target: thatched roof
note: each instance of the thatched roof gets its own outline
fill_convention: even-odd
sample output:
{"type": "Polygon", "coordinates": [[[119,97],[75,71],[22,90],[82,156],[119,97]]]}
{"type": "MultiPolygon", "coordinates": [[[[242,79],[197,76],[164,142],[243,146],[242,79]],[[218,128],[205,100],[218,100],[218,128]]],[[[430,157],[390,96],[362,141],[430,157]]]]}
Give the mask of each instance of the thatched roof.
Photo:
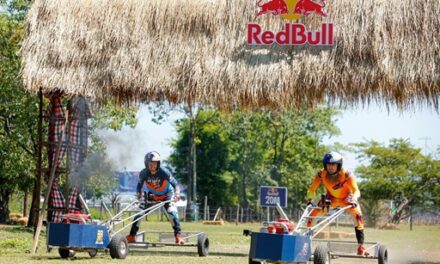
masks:
{"type": "MultiPolygon", "coordinates": [[[[35,0],[28,15],[28,33],[22,47],[23,77],[26,88],[35,93],[41,86],[46,92],[59,88],[70,94],[80,94],[98,101],[117,97],[122,100],[152,101],[166,98],[172,103],[196,101],[220,106],[283,107],[307,103],[313,105],[325,101],[354,103],[376,101],[383,104],[395,104],[401,107],[427,105],[438,109],[440,90],[440,6],[438,0],[328,0],[326,8],[328,16],[325,20],[335,24],[335,46],[329,48],[255,47],[245,46],[247,22],[258,22],[278,32],[284,23],[278,16],[265,15],[255,18],[258,9],[254,0],[35,0]]],[[[300,20],[311,27],[323,21],[321,17],[311,15],[300,20]]]]}

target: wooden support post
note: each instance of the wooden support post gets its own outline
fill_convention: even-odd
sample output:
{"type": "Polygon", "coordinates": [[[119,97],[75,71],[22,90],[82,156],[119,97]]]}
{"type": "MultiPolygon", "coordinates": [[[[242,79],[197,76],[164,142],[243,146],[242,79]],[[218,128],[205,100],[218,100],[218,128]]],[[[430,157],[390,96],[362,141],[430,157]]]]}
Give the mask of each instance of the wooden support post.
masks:
{"type": "Polygon", "coordinates": [[[270,207],[267,207],[267,217],[266,221],[270,222],[270,207]]]}
{"type": "MultiPolygon", "coordinates": [[[[63,126],[59,137],[55,156],[53,157],[51,170],[47,187],[48,188],[45,197],[42,207],[39,213],[38,222],[34,237],[31,254],[35,255],[37,250],[38,242],[41,231],[44,214],[47,208],[47,206],[53,183],[55,174],[55,172],[57,165],[58,156],[59,156],[61,152],[62,136],[64,134],[65,128],[67,126],[63,126]]],[[[66,116],[66,123],[69,115],[69,111],[66,116]]]]}
{"type": "Polygon", "coordinates": [[[206,216],[207,218],[207,196],[205,196],[204,201],[204,215],[203,220],[205,221],[207,220],[206,216]]]}
{"type": "Polygon", "coordinates": [[[237,204],[236,218],[236,225],[238,225],[239,219],[240,206],[238,205],[237,204]]]}
{"type": "Polygon", "coordinates": [[[230,207],[228,208],[229,212],[229,216],[227,218],[228,222],[229,221],[233,219],[232,214],[233,216],[233,211],[232,207],[230,207]]]}
{"type": "Polygon", "coordinates": [[[216,220],[221,210],[220,206],[217,210],[215,215],[213,221],[217,221],[216,220]]]}
{"type": "Polygon", "coordinates": [[[207,208],[207,220],[210,221],[210,209],[208,205],[207,208]]]}

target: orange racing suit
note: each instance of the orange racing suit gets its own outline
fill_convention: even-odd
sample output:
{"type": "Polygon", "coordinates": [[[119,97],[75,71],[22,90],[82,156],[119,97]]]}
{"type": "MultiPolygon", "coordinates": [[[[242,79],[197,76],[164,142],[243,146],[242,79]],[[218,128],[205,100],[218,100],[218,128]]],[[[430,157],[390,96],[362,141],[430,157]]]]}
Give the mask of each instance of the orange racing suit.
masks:
{"type": "MultiPolygon", "coordinates": [[[[356,202],[360,196],[360,192],[356,183],[354,176],[349,172],[342,168],[338,172],[338,177],[336,181],[329,180],[328,174],[326,170],[322,170],[318,172],[308,190],[307,194],[307,198],[310,200],[314,198],[316,191],[322,182],[327,192],[326,198],[331,200],[331,207],[344,207],[351,204],[347,199],[351,194],[353,202],[356,202]]],[[[351,208],[347,210],[353,217],[357,225],[356,228],[358,230],[363,230],[364,225],[362,213],[358,204],[356,207],[351,208]]],[[[324,210],[314,209],[311,213],[311,217],[321,214],[325,214],[324,210]]],[[[311,227],[313,223],[313,219],[310,219],[307,225],[311,227]]]]}

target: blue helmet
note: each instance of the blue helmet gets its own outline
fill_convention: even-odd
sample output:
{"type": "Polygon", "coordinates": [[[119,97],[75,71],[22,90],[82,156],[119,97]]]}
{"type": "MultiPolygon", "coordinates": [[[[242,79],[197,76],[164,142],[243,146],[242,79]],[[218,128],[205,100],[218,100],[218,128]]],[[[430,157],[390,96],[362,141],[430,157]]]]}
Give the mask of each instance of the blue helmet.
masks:
{"type": "Polygon", "coordinates": [[[324,169],[326,169],[326,164],[334,163],[337,164],[339,171],[342,167],[343,163],[343,156],[339,153],[335,151],[328,151],[324,156],[322,161],[323,163],[324,169]]]}
{"type": "Polygon", "coordinates": [[[148,163],[153,161],[157,162],[158,166],[157,167],[158,170],[160,168],[160,164],[161,158],[158,152],[154,151],[150,152],[149,152],[145,155],[144,160],[145,167],[148,169],[148,163]]]}

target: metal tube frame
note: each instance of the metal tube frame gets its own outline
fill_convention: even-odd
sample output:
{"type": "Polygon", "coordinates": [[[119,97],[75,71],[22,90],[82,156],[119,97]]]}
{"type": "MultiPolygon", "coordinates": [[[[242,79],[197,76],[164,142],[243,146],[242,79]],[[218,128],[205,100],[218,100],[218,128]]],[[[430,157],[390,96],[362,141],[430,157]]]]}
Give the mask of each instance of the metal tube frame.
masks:
{"type": "Polygon", "coordinates": [[[307,222],[307,219],[311,218],[310,215],[311,214],[313,210],[323,210],[323,208],[311,205],[308,205],[304,211],[294,231],[294,232],[299,234],[302,235],[310,235],[312,239],[336,219],[348,209],[354,207],[351,205],[349,205],[345,207],[339,208],[333,208],[332,210],[338,209],[338,211],[337,212],[332,214],[328,217],[324,217],[322,218],[323,220],[314,226],[309,228],[302,225],[307,222]]]}
{"type": "MultiPolygon", "coordinates": [[[[120,221],[120,222],[124,222],[130,219],[134,219],[134,218],[139,215],[143,215],[134,221],[132,221],[132,225],[133,224],[143,219],[147,216],[159,209],[161,208],[167,203],[171,202],[171,200],[166,200],[168,201],[163,201],[145,209],[140,211],[135,214],[128,217],[120,221]]],[[[119,213],[116,216],[109,220],[111,224],[117,216],[118,217],[127,211],[129,211],[126,209],[130,207],[126,207],[119,213]]],[[[115,235],[126,229],[126,228],[130,226],[131,225],[127,225],[116,231],[112,234],[115,235]]]]}
{"type": "Polygon", "coordinates": [[[324,219],[319,223],[311,228],[309,229],[313,232],[312,239],[324,229],[329,225],[342,214],[348,209],[354,207],[351,205],[348,206],[340,208],[337,212],[324,219]]]}

